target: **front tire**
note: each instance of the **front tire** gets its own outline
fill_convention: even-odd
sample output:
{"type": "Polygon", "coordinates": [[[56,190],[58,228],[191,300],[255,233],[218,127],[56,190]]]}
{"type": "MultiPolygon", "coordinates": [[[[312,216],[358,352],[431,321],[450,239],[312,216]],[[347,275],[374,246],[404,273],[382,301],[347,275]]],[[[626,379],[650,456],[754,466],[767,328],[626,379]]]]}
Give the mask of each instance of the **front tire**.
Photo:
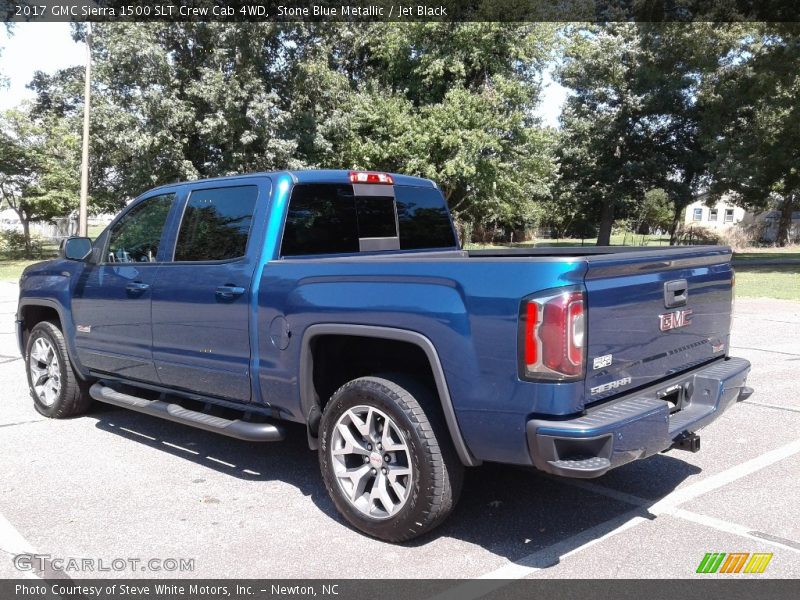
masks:
{"type": "Polygon", "coordinates": [[[25,357],[28,382],[35,409],[41,414],[50,418],[65,418],[80,415],[87,411],[91,401],[88,391],[88,383],[80,379],[73,368],[67,351],[63,334],[56,324],[48,321],[42,321],[34,326],[28,339],[25,357]]]}
{"type": "Polygon", "coordinates": [[[349,523],[366,534],[390,542],[407,541],[433,529],[450,514],[458,498],[463,477],[463,466],[457,458],[446,428],[432,402],[431,393],[414,381],[391,375],[364,377],[350,381],[334,393],[324,410],[320,430],[319,460],[325,485],[336,507],[349,523]]]}

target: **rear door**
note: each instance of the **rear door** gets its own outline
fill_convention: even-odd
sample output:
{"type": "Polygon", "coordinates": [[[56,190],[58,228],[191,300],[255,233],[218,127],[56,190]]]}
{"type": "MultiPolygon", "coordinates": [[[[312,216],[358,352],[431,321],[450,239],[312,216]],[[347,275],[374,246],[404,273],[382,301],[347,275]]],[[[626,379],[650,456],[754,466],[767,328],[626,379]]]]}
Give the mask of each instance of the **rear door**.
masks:
{"type": "Polygon", "coordinates": [[[732,285],[733,273],[730,264],[730,251],[725,248],[698,248],[694,249],[671,249],[661,254],[652,251],[594,256],[587,258],[588,268],[585,281],[588,305],[586,403],[604,399],[665,378],[727,354],[731,319],[732,285]]]}
{"type": "Polygon", "coordinates": [[[159,379],[163,385],[201,394],[245,402],[251,399],[249,326],[252,278],[260,255],[259,240],[263,239],[265,203],[269,195],[269,180],[264,178],[243,178],[233,182],[196,184],[190,189],[175,238],[172,260],[164,263],[153,286],[152,318],[153,322],[153,356],[159,379]]]}

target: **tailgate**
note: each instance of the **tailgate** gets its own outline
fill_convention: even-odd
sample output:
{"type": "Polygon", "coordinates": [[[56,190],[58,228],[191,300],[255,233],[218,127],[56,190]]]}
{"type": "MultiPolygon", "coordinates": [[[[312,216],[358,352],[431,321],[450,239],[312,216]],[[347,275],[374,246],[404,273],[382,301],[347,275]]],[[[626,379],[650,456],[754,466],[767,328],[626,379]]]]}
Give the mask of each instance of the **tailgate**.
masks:
{"type": "Polygon", "coordinates": [[[655,382],[727,354],[731,320],[733,272],[730,265],[730,249],[722,247],[696,247],[625,253],[588,257],[585,283],[587,291],[587,335],[586,404],[593,403],[655,382]]]}

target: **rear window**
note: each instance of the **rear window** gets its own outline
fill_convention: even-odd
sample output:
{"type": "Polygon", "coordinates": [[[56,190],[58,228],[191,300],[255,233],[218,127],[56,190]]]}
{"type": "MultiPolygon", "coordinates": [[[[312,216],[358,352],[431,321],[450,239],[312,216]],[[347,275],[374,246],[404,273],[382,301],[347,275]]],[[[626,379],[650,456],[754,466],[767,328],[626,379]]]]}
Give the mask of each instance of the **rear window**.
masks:
{"type": "Polygon", "coordinates": [[[282,254],[286,256],[317,254],[359,252],[356,213],[352,185],[302,184],[294,187],[291,198],[284,231],[282,246],[282,254]]]}
{"type": "Polygon", "coordinates": [[[447,209],[439,191],[433,188],[399,186],[386,188],[387,195],[354,195],[354,186],[347,184],[298,184],[293,189],[285,226],[281,252],[283,256],[322,254],[355,253],[361,250],[441,248],[453,248],[456,244],[447,209]]]}
{"type": "Polygon", "coordinates": [[[434,188],[403,186],[395,187],[401,249],[451,248],[456,247],[457,243],[450,219],[448,210],[440,191],[434,188]]]}

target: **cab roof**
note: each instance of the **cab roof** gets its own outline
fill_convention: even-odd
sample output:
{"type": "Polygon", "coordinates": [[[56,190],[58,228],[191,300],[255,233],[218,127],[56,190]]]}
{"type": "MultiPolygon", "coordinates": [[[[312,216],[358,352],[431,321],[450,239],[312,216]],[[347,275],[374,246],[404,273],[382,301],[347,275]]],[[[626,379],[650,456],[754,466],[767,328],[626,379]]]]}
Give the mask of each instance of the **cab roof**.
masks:
{"type": "MultiPolygon", "coordinates": [[[[289,175],[295,183],[342,183],[347,184],[351,183],[349,176],[352,170],[306,169],[308,170],[296,170],[261,172],[245,173],[227,176],[186,181],[174,182],[151,188],[147,191],[187,184],[222,182],[245,178],[260,177],[258,176],[277,177],[283,175],[289,175]]],[[[393,177],[394,185],[429,187],[437,187],[435,183],[429,179],[394,173],[387,173],[393,177]]]]}

